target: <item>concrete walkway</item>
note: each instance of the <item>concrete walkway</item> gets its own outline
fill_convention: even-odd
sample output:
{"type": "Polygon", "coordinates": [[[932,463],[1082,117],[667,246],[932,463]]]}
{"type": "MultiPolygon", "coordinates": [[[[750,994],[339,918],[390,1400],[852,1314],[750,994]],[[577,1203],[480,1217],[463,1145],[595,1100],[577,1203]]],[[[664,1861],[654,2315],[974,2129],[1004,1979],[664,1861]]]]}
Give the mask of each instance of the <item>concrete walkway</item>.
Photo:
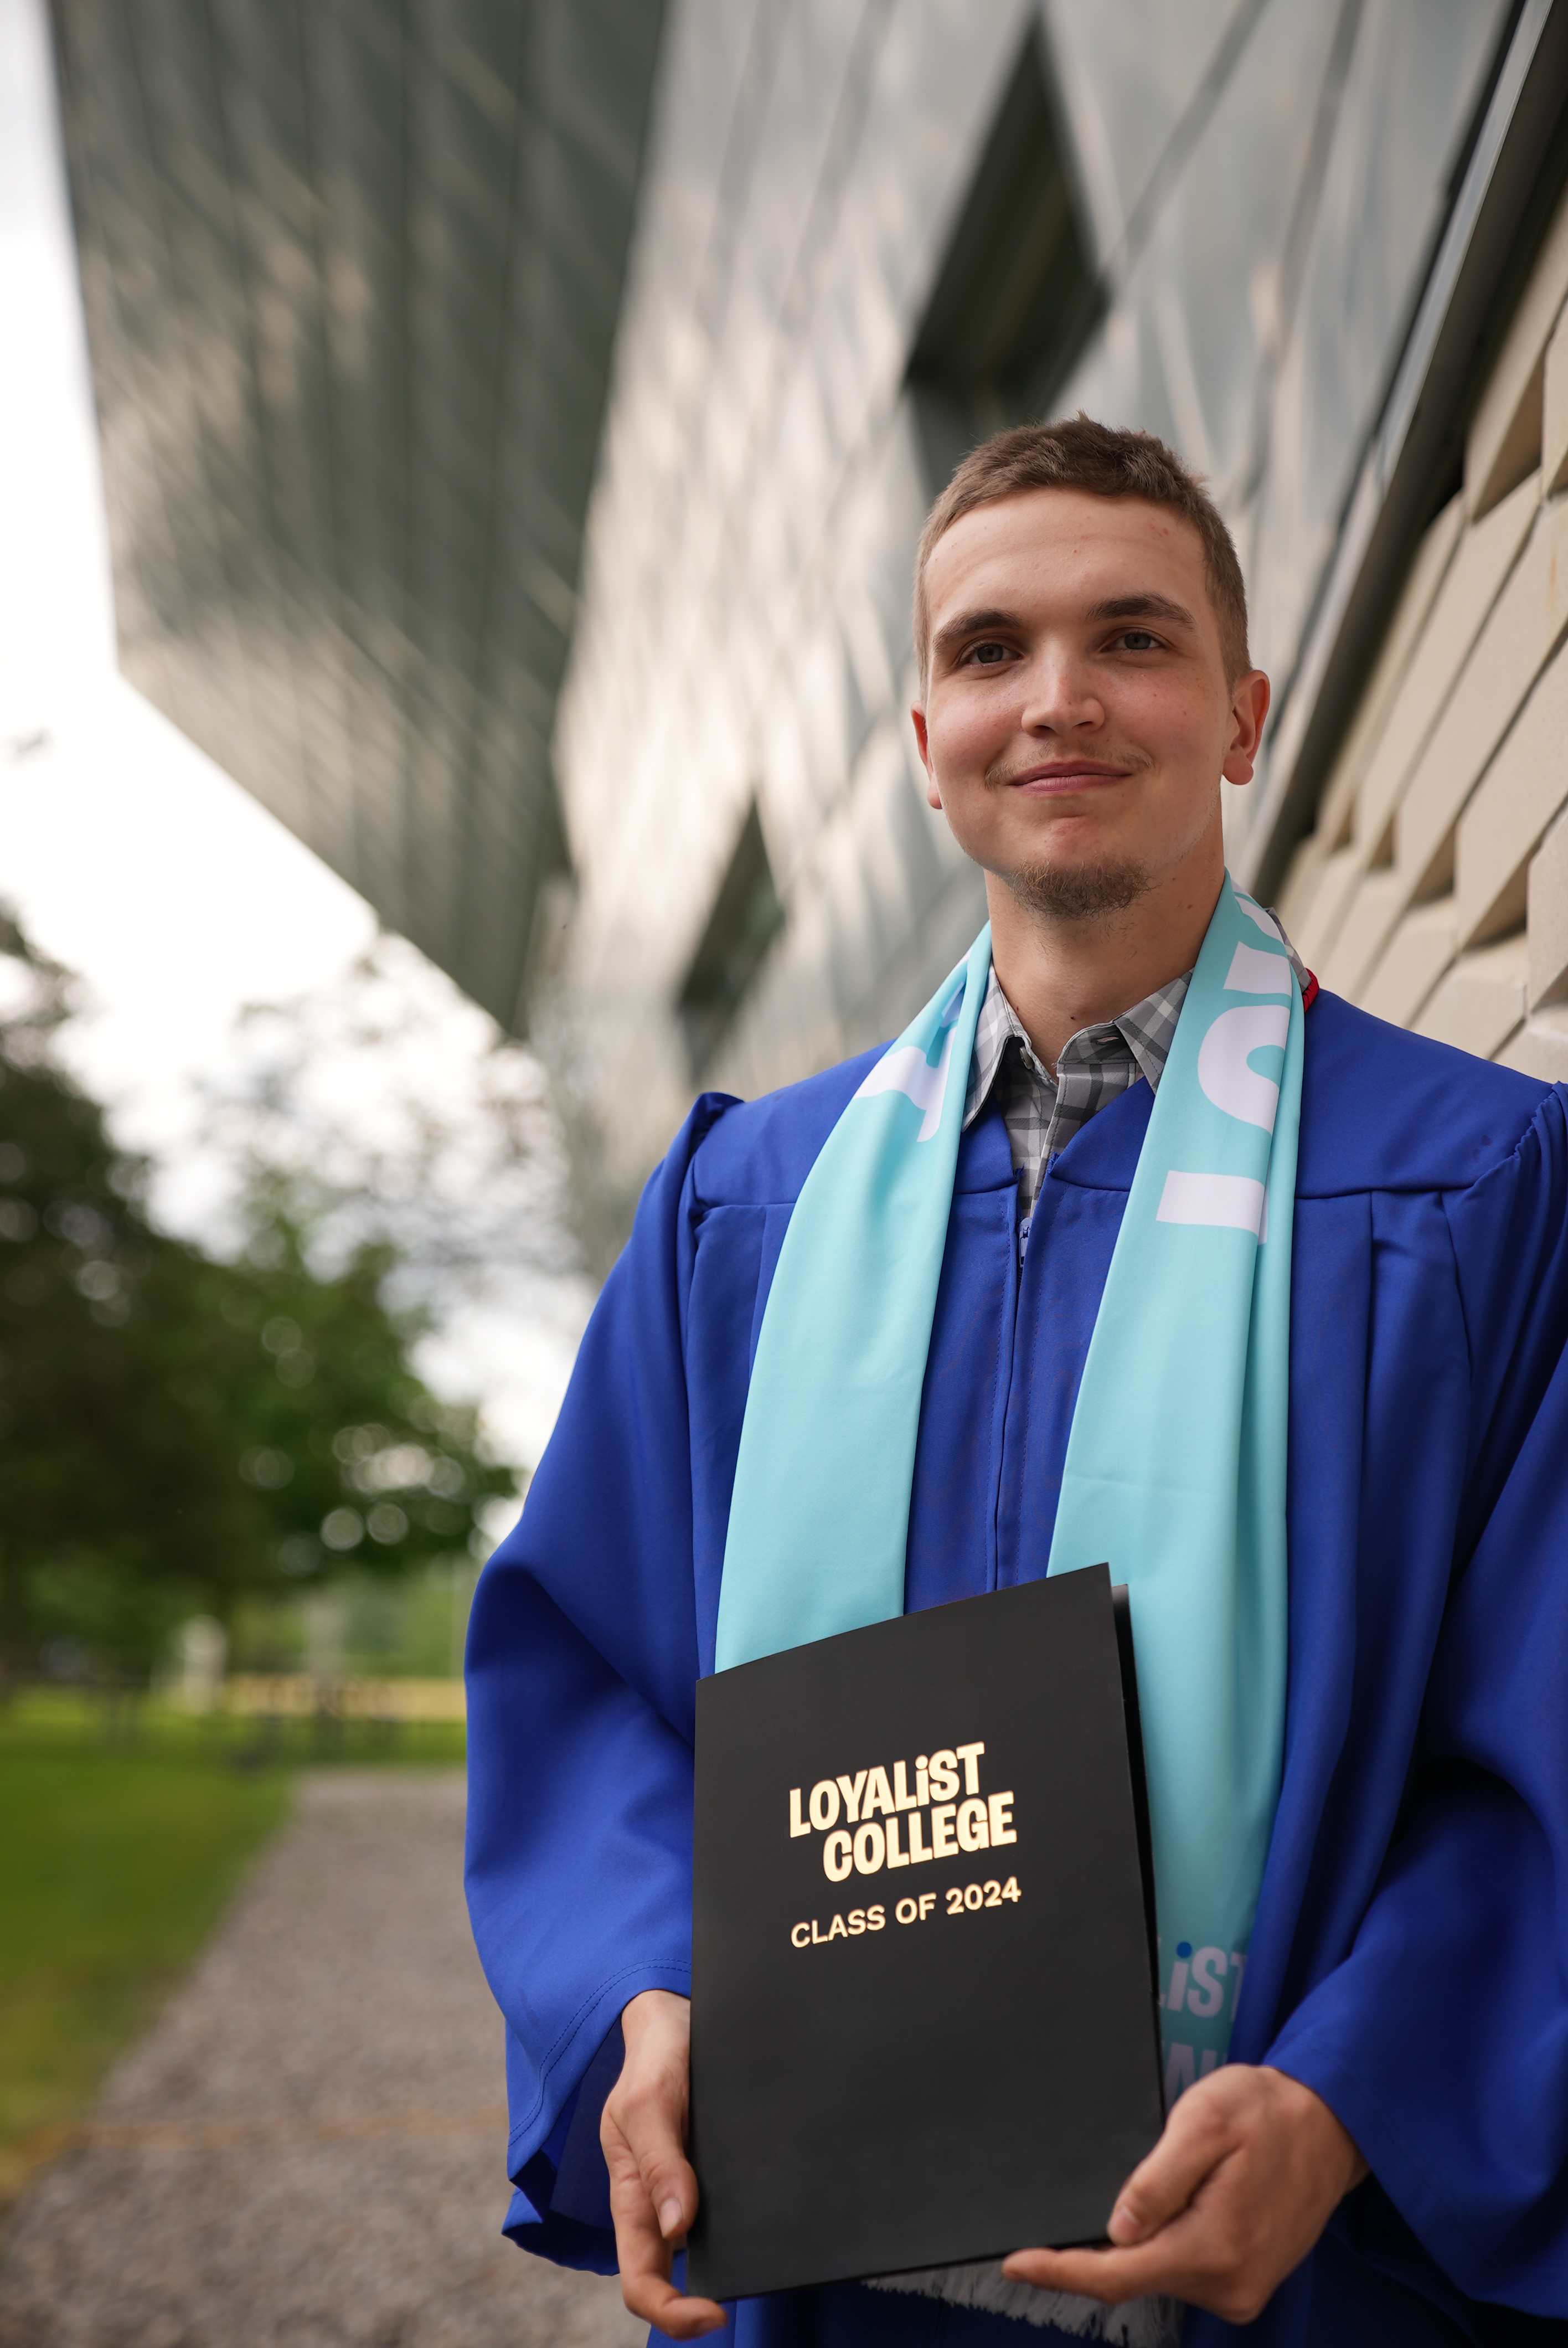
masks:
{"type": "Polygon", "coordinates": [[[570,2275],[517,2251],[498,2233],[507,2199],[501,2025],[473,1952],[460,1887],[463,1785],[456,1775],[344,1771],[305,1777],[296,1813],[190,1980],[144,2042],[118,2066],[80,2147],[48,2171],[14,2212],[0,2249],[0,2348],[632,2348],[647,2333],[624,2312],[615,2282],[570,2275]]]}

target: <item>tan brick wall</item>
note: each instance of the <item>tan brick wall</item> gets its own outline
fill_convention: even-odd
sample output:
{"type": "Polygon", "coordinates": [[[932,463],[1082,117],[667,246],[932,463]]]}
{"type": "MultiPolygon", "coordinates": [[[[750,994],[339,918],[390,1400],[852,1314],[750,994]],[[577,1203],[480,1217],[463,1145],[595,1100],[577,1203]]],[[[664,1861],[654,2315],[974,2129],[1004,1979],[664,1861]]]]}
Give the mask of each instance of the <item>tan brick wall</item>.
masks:
{"type": "Polygon", "coordinates": [[[1384,1017],[1552,1080],[1568,1077],[1568,196],[1555,216],[1480,401],[1467,439],[1463,489],[1428,530],[1320,805],[1317,829],[1295,852],[1278,907],[1295,942],[1324,983],[1384,1017]]]}

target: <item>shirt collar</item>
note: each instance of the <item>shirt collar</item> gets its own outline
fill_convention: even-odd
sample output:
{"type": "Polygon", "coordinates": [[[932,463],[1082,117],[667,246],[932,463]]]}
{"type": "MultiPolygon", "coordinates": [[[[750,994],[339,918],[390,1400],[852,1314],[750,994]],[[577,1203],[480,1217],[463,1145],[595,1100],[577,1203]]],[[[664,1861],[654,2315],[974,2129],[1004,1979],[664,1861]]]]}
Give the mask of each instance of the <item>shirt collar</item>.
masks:
{"type": "MultiPolygon", "coordinates": [[[[1118,1036],[1153,1091],[1158,1089],[1192,974],[1191,970],[1155,990],[1113,1019],[1081,1029],[1064,1047],[1061,1058],[1101,1051],[1118,1036]]],[[[979,1019],[967,1089],[964,1130],[973,1123],[989,1097],[1009,1042],[1016,1037],[1030,1066],[1048,1086],[1054,1081],[1034,1056],[1027,1033],[999,983],[993,966],[979,1019]]],[[[1280,938],[1305,992],[1310,977],[1276,914],[1280,938]]]]}
{"type": "MultiPolygon", "coordinates": [[[[1190,971],[1153,991],[1112,1021],[1094,1024],[1078,1032],[1062,1050],[1063,1061],[1078,1048],[1103,1046],[1119,1039],[1153,1090],[1158,1088],[1192,974],[1190,971]]],[[[966,1130],[979,1116],[989,1096],[1009,1042],[1016,1038],[1028,1062],[1048,1085],[1053,1080],[1036,1057],[1027,1034],[1002,989],[993,967],[979,1015],[968,1078],[964,1121],[966,1130]]]]}

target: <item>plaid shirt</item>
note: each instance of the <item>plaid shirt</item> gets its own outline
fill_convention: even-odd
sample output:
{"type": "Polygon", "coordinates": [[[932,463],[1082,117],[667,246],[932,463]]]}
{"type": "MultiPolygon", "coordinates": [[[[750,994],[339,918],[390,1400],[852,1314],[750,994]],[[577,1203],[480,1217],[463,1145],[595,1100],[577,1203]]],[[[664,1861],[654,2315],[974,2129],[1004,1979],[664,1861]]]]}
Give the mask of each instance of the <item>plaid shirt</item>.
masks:
{"type": "MultiPolygon", "coordinates": [[[[999,983],[993,966],[979,1020],[968,1079],[964,1122],[966,1131],[995,1094],[1004,1119],[1019,1179],[1020,1212],[1027,1223],[1049,1163],[1105,1104],[1143,1077],[1157,1091],[1192,975],[1190,971],[1157,989],[1112,1021],[1086,1026],[1071,1037],[1061,1052],[1054,1078],[1036,1055],[1024,1028],[999,983]]],[[[1309,976],[1282,929],[1280,935],[1305,990],[1309,976]]]]}

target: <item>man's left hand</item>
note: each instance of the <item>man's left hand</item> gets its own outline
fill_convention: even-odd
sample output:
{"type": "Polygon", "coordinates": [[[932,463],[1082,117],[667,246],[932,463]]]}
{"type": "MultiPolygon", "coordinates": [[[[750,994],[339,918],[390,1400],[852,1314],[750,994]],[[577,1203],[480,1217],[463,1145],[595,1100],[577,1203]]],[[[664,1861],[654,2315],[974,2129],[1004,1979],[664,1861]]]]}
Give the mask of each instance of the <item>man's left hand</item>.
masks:
{"type": "Polygon", "coordinates": [[[1367,2174],[1367,2164],[1341,2122],[1314,2092],[1277,2070],[1238,2065],[1223,2066],[1181,2096],[1155,2147],[1124,2183],[1107,2229],[1112,2247],[1084,2250],[1020,2250],[1003,2261],[1006,2274],[1042,2288],[1113,2302],[1168,2293],[1239,2324],[1254,2320],[1281,2281],[1311,2250],[1337,2202],[1367,2174]]]}

